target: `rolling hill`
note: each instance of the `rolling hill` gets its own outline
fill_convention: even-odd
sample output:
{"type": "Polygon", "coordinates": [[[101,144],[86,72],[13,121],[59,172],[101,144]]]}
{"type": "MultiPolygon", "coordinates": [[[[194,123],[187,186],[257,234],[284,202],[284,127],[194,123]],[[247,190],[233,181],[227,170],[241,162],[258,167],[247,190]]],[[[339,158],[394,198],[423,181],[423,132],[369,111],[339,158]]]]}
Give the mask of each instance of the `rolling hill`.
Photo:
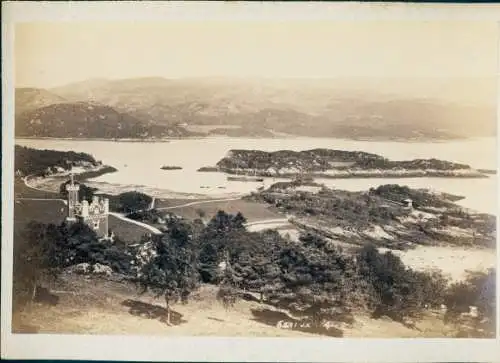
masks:
{"type": "MultiPolygon", "coordinates": [[[[448,139],[479,136],[496,136],[496,80],[487,78],[433,79],[377,79],[359,78],[309,80],[305,79],[250,79],[204,78],[168,79],[157,77],[117,80],[97,79],[74,83],[48,90],[39,90],[39,98],[46,101],[28,102],[21,98],[15,110],[33,110],[33,105],[47,106],[47,102],[58,104],[64,101],[76,104],[83,102],[109,106],[123,117],[143,126],[135,131],[123,131],[122,134],[187,136],[191,134],[181,128],[178,124],[201,125],[238,126],[239,129],[226,130],[215,127],[212,134],[225,134],[233,136],[268,136],[276,132],[303,136],[380,139],[448,139]],[[163,134],[160,127],[144,130],[152,125],[162,125],[170,130],[163,134]]],[[[112,132],[108,130],[102,133],[101,137],[106,137],[112,132]]],[[[97,135],[98,131],[89,131],[87,135],[97,135]]],[[[31,125],[28,130],[36,131],[31,125]]],[[[73,116],[71,123],[77,122],[73,116]]]]}
{"type": "Polygon", "coordinates": [[[102,105],[85,102],[78,102],[74,103],[59,103],[24,112],[16,117],[16,136],[20,137],[89,138],[140,138],[173,136],[186,136],[186,131],[181,128],[171,127],[143,122],[128,114],[119,112],[109,106],[102,105]]]}
{"type": "Polygon", "coordinates": [[[67,102],[64,98],[45,89],[37,88],[16,88],[15,93],[15,114],[18,115],[24,112],[35,110],[35,109],[51,105],[56,104],[67,102]]]}
{"type": "Polygon", "coordinates": [[[491,79],[454,79],[450,80],[420,79],[382,80],[378,79],[290,80],[206,78],[194,79],[168,79],[154,77],[119,80],[95,80],[77,83],[50,90],[70,100],[94,100],[135,116],[139,119],[171,125],[181,123],[208,125],[239,125],[244,127],[243,133],[250,134],[270,130],[305,136],[332,136],[352,138],[364,137],[389,138],[450,138],[476,136],[492,136],[496,134],[495,80],[491,79]]]}

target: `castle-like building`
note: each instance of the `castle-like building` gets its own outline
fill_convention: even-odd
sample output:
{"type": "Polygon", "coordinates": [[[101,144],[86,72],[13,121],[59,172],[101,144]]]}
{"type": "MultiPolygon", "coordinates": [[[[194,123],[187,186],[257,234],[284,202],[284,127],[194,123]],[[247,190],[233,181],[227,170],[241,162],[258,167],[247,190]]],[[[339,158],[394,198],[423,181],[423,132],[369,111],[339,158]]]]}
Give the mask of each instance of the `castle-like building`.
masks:
{"type": "Polygon", "coordinates": [[[70,183],[66,184],[66,189],[68,193],[67,198],[67,203],[68,211],[66,220],[70,223],[79,221],[87,225],[94,230],[99,238],[110,238],[108,222],[109,210],[109,200],[106,198],[99,198],[98,196],[94,196],[92,202],[86,201],[88,200],[79,201],[79,192],[80,186],[75,184],[73,175],[72,174],[70,183]]]}

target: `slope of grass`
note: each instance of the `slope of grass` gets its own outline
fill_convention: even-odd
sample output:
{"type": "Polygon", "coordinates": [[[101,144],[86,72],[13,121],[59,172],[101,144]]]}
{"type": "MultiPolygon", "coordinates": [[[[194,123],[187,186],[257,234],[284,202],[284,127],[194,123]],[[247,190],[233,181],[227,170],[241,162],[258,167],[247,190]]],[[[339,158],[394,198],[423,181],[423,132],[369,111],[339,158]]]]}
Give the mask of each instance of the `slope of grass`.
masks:
{"type": "Polygon", "coordinates": [[[28,187],[21,178],[16,178],[14,182],[14,194],[15,198],[35,198],[54,199],[58,199],[62,197],[58,193],[54,192],[40,190],[28,187]]]}
{"type": "Polygon", "coordinates": [[[128,243],[132,243],[139,242],[144,235],[151,232],[145,228],[140,226],[120,219],[113,216],[114,215],[109,215],[108,224],[109,222],[109,227],[119,239],[128,243]]]}
{"type": "MultiPolygon", "coordinates": [[[[188,336],[230,336],[253,337],[322,337],[319,335],[297,330],[278,328],[276,323],[284,317],[283,312],[273,311],[266,305],[248,301],[240,301],[232,309],[225,309],[216,300],[216,287],[203,285],[193,296],[187,305],[177,304],[173,306],[173,326],[169,327],[164,322],[164,309],[162,300],[156,300],[147,295],[139,295],[132,285],[96,279],[89,280],[79,276],[70,276],[54,289],[57,301],[54,305],[34,304],[13,315],[13,331],[17,333],[53,333],[145,335],[188,336]],[[263,318],[263,310],[268,313],[267,318],[263,318]]],[[[453,336],[455,332],[453,328],[444,324],[441,318],[430,313],[413,329],[393,321],[382,319],[375,320],[363,315],[357,315],[353,324],[338,323],[336,326],[344,337],[369,337],[376,338],[413,337],[440,337],[453,336]]]]}

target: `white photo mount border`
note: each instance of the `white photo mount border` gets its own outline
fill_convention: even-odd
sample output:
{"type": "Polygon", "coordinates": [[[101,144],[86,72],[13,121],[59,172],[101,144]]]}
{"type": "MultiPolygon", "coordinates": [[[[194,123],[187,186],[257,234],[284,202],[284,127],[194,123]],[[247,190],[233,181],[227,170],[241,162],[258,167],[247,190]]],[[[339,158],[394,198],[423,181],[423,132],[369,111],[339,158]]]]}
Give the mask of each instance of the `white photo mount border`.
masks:
{"type": "Polygon", "coordinates": [[[187,337],[66,335],[44,334],[11,334],[11,314],[13,210],[13,180],[14,120],[13,29],[16,22],[49,21],[93,21],[204,20],[208,19],[219,20],[320,20],[324,19],[365,21],[370,20],[445,20],[500,21],[500,6],[489,4],[478,5],[343,3],[266,3],[150,2],[107,2],[2,2],[2,45],[2,88],[3,92],[2,155],[2,289],[2,327],[1,346],[2,358],[15,359],[65,359],[88,360],[155,361],[238,361],[256,362],[261,361],[292,362],[415,362],[458,361],[496,361],[500,359],[500,340],[456,339],[396,339],[296,338],[215,338],[187,337]]]}

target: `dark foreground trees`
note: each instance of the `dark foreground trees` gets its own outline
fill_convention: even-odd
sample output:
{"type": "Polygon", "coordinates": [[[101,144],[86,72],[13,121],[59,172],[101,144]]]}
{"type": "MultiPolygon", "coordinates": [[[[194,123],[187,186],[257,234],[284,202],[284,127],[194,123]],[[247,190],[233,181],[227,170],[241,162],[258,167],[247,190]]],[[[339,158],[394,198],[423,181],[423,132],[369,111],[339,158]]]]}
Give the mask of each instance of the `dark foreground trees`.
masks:
{"type": "Polygon", "coordinates": [[[56,277],[66,258],[62,250],[65,226],[58,227],[52,224],[46,225],[35,222],[31,222],[27,226],[16,242],[14,249],[14,277],[13,281],[14,289],[14,297],[23,301],[29,300],[33,301],[37,293],[37,289],[44,280],[52,279],[56,277]]]}
{"type": "Polygon", "coordinates": [[[64,268],[81,263],[97,264],[97,263],[111,267],[113,271],[127,275],[131,269],[133,257],[123,242],[117,239],[113,242],[105,241],[100,241],[94,231],[84,224],[78,223],[69,225],[64,222],[60,225],[29,222],[20,235],[16,237],[14,248],[14,296],[22,303],[35,298],[38,288],[47,282],[56,278],[64,268]]]}
{"type": "Polygon", "coordinates": [[[496,304],[495,292],[496,284],[496,269],[490,269],[486,272],[478,272],[470,273],[465,281],[452,284],[446,292],[445,301],[449,309],[455,312],[460,313],[468,312],[470,306],[474,306],[478,308],[478,312],[485,318],[491,320],[495,320],[496,304]]]}
{"type": "Polygon", "coordinates": [[[99,241],[85,225],[52,225],[30,224],[23,238],[24,244],[16,245],[16,271],[25,270],[24,279],[32,292],[41,273],[57,273],[58,269],[82,262],[105,264],[137,281],[143,292],[150,291],[156,296],[165,299],[168,323],[170,324],[171,305],[179,301],[186,303],[201,281],[220,286],[218,298],[228,309],[243,297],[249,297],[285,310],[310,324],[321,325],[327,322],[349,319],[355,311],[370,312],[376,318],[385,315],[403,323],[407,317],[418,318],[426,309],[446,304],[452,313],[468,312],[469,306],[477,306],[480,318],[495,321],[495,271],[491,270],[486,274],[473,274],[468,280],[450,286],[440,274],[416,271],[404,265],[399,257],[390,252],[380,252],[376,247],[368,245],[353,251],[346,252],[328,240],[314,234],[303,235],[298,243],[282,237],[277,231],[250,232],[245,229],[243,215],[231,215],[221,211],[206,225],[199,221],[191,223],[173,216],[167,220],[165,227],[166,233],[143,242],[138,250],[117,243],[109,244],[99,241]]]}
{"type": "Polygon", "coordinates": [[[197,287],[199,280],[197,257],[196,250],[194,245],[192,232],[187,225],[180,224],[178,225],[171,225],[168,233],[160,237],[154,238],[152,242],[153,248],[153,256],[142,268],[137,276],[137,280],[143,292],[150,291],[154,293],[157,298],[162,297],[165,299],[167,315],[167,324],[170,325],[171,304],[178,302],[187,303],[190,294],[197,287]]]}
{"type": "Polygon", "coordinates": [[[359,250],[356,256],[358,279],[363,282],[369,282],[367,291],[369,304],[373,310],[374,317],[385,315],[399,321],[408,316],[415,316],[422,312],[425,306],[437,307],[443,303],[447,284],[446,280],[439,274],[415,271],[405,266],[399,257],[390,252],[380,253],[373,245],[367,245],[359,250]]]}

